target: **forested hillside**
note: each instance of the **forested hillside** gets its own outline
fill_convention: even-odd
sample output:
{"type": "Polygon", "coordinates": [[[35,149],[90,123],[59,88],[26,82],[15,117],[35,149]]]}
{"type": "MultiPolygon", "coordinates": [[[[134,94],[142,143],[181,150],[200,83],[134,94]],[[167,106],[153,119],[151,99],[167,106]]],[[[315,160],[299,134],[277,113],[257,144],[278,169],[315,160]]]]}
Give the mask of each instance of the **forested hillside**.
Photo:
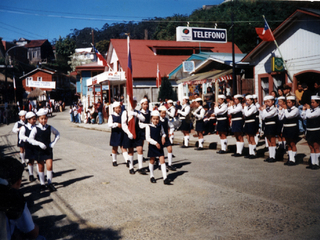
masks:
{"type": "MultiPolygon", "coordinates": [[[[309,8],[320,9],[320,2],[297,2],[287,1],[283,2],[277,1],[261,1],[257,2],[249,1],[235,1],[213,6],[212,8],[204,10],[200,8],[194,11],[190,16],[184,15],[176,15],[163,18],[157,18],[157,17],[139,22],[115,23],[110,25],[106,23],[101,29],[94,29],[94,40],[99,51],[103,53],[106,52],[110,39],[115,38],[126,38],[125,33],[129,32],[132,39],[144,39],[147,31],[147,39],[164,40],[175,40],[175,30],[177,26],[186,26],[188,21],[191,27],[215,27],[216,23],[218,28],[226,28],[228,31],[228,41],[231,41],[231,13],[234,12],[234,20],[235,42],[240,49],[246,54],[256,46],[258,39],[255,31],[255,27],[264,27],[262,15],[264,14],[272,30],[274,30],[280,23],[294,12],[298,8],[309,8]]],[[[91,29],[89,25],[88,27],[80,30],[75,29],[67,36],[75,41],[77,47],[88,47],[92,41],[91,29]]],[[[201,5],[201,1],[199,1],[199,6],[201,5]]]]}

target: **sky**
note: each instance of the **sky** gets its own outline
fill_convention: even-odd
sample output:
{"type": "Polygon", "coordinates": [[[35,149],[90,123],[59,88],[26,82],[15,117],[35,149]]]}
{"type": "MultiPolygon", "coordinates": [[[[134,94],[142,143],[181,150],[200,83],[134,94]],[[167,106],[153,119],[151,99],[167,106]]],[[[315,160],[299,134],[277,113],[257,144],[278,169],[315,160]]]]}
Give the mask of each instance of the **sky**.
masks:
{"type": "Polygon", "coordinates": [[[30,40],[43,39],[48,39],[51,43],[54,38],[65,37],[75,29],[82,29],[86,27],[101,29],[105,23],[111,24],[117,22],[140,21],[148,18],[173,16],[175,14],[189,15],[195,10],[200,8],[204,5],[214,5],[222,3],[224,0],[112,0],[19,0],[0,0],[0,36],[6,41],[10,41],[17,40],[22,37],[30,40]]]}

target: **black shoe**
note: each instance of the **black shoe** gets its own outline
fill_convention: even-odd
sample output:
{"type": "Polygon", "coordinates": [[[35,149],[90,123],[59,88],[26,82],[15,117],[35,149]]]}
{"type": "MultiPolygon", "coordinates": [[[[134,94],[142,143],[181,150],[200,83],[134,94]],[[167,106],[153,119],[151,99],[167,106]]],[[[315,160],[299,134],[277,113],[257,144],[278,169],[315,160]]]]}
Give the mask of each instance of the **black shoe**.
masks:
{"type": "Polygon", "coordinates": [[[142,169],[139,169],[136,171],[142,175],[146,175],[146,173],[145,169],[141,168],[142,169]]]}
{"type": "Polygon", "coordinates": [[[175,167],[171,165],[172,166],[169,166],[166,168],[172,171],[176,171],[176,167],[175,167]]]}
{"type": "Polygon", "coordinates": [[[250,154],[249,159],[255,159],[256,157],[256,155],[251,155],[250,154]]]}
{"type": "Polygon", "coordinates": [[[289,164],[289,160],[285,162],[284,165],[288,165],[289,164]]]}
{"type": "Polygon", "coordinates": [[[118,166],[117,162],[113,162],[113,166],[116,167],[118,166]]]}
{"type": "Polygon", "coordinates": [[[150,179],[151,184],[152,183],[156,183],[156,179],[153,177],[151,178],[150,179]]]}
{"type": "Polygon", "coordinates": [[[312,169],[312,165],[309,165],[305,168],[308,169],[312,169]]]}
{"type": "Polygon", "coordinates": [[[172,155],[172,158],[175,158],[175,155],[172,155]]]}
{"type": "Polygon", "coordinates": [[[165,180],[163,181],[165,185],[172,185],[171,182],[172,181],[168,178],[165,178],[167,179],[163,179],[165,180]]]}
{"type": "Polygon", "coordinates": [[[224,151],[220,149],[220,150],[215,153],[220,154],[225,154],[227,152],[225,151],[224,151]]]}
{"type": "Polygon", "coordinates": [[[196,150],[203,150],[203,147],[198,147],[196,148],[194,149],[196,150]]]}
{"type": "Polygon", "coordinates": [[[47,185],[40,185],[40,192],[45,191],[48,189],[47,185]]]}
{"type": "Polygon", "coordinates": [[[188,146],[182,145],[181,148],[188,148],[188,146]]]}
{"type": "Polygon", "coordinates": [[[311,169],[314,170],[318,170],[320,167],[317,165],[312,165],[311,169]]]}
{"type": "Polygon", "coordinates": [[[289,161],[288,164],[288,166],[292,166],[296,165],[296,163],[292,161],[289,161]]]}
{"type": "Polygon", "coordinates": [[[245,158],[250,158],[251,155],[247,155],[245,156],[243,157],[245,158]]]}
{"type": "Polygon", "coordinates": [[[274,158],[269,158],[269,161],[267,162],[272,163],[276,162],[276,159],[274,158]]]}
{"type": "Polygon", "coordinates": [[[265,159],[264,162],[269,162],[270,160],[269,156],[268,158],[265,159]]]}
{"type": "Polygon", "coordinates": [[[146,162],[147,160],[148,159],[143,157],[143,162],[146,162]]]}
{"type": "Polygon", "coordinates": [[[129,170],[129,173],[133,175],[134,173],[135,175],[135,172],[133,168],[129,170]]]}
{"type": "Polygon", "coordinates": [[[126,163],[126,167],[129,168],[130,162],[131,161],[127,161],[126,163]]]}
{"type": "Polygon", "coordinates": [[[58,190],[53,186],[53,184],[52,183],[48,184],[47,186],[50,192],[53,192],[58,190]]]}
{"type": "Polygon", "coordinates": [[[31,182],[35,181],[35,179],[33,175],[30,175],[29,178],[30,183],[31,182]]]}

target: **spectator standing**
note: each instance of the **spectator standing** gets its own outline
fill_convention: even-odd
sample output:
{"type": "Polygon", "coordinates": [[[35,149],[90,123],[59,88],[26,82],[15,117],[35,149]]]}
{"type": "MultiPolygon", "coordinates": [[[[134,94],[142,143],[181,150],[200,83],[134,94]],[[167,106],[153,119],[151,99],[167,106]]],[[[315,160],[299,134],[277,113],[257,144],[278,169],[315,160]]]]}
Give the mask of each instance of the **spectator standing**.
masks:
{"type": "Polygon", "coordinates": [[[97,108],[99,120],[98,124],[102,124],[103,122],[103,116],[102,109],[103,111],[103,106],[100,100],[98,102],[98,108],[97,108]]]}
{"type": "Polygon", "coordinates": [[[314,90],[314,95],[316,95],[320,96],[320,80],[317,80],[314,84],[315,92],[314,90]]]}

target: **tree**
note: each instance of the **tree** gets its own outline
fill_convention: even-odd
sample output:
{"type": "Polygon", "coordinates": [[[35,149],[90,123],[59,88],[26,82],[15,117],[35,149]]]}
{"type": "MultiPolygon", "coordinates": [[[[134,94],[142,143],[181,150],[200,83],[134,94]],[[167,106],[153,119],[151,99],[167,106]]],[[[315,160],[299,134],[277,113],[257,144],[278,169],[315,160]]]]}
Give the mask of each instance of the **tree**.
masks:
{"type": "Polygon", "coordinates": [[[64,72],[70,71],[71,69],[68,63],[69,57],[71,55],[75,52],[75,48],[76,46],[75,41],[70,38],[70,36],[65,37],[67,38],[63,38],[59,37],[59,40],[55,42],[56,51],[56,55],[57,63],[60,69],[64,72]]]}
{"type": "Polygon", "coordinates": [[[170,99],[174,101],[178,100],[177,99],[177,95],[175,91],[174,91],[170,81],[169,81],[167,77],[163,77],[162,80],[158,96],[158,100],[160,99],[164,100],[166,99],[170,99]]]}
{"type": "Polygon", "coordinates": [[[97,41],[95,48],[96,46],[96,48],[101,54],[105,54],[108,50],[110,41],[108,40],[102,40],[98,42],[97,41]]]}

